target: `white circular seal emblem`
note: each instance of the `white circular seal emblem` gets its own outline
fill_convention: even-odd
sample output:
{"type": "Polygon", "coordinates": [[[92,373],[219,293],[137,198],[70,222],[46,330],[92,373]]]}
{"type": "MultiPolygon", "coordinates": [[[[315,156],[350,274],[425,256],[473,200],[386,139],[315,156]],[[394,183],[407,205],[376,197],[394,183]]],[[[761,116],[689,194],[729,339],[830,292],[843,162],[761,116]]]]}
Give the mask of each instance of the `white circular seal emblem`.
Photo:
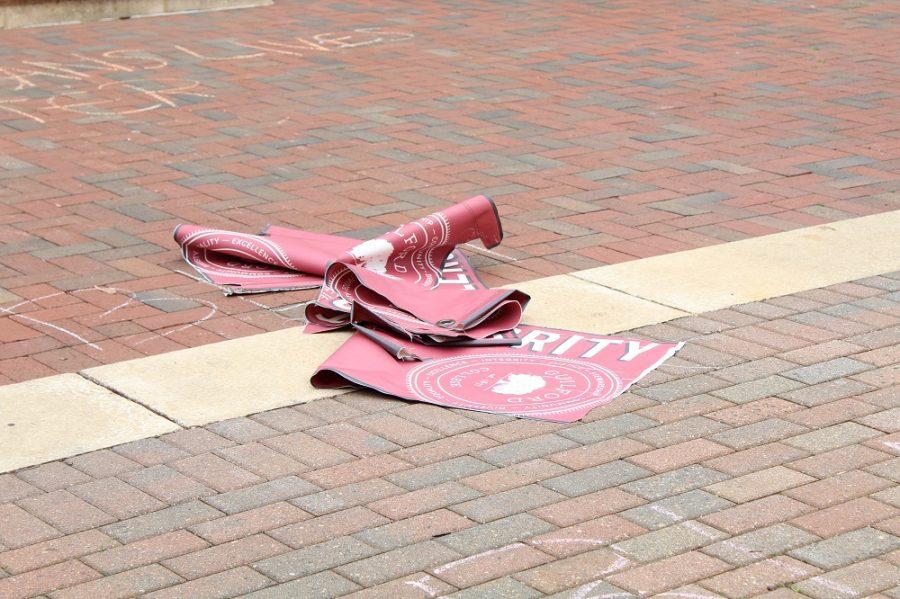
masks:
{"type": "Polygon", "coordinates": [[[508,354],[481,354],[432,360],[422,363],[409,371],[406,378],[407,388],[420,400],[486,411],[524,415],[555,414],[578,410],[601,402],[618,394],[624,386],[620,378],[610,370],[594,363],[546,355],[512,355],[508,354]]]}

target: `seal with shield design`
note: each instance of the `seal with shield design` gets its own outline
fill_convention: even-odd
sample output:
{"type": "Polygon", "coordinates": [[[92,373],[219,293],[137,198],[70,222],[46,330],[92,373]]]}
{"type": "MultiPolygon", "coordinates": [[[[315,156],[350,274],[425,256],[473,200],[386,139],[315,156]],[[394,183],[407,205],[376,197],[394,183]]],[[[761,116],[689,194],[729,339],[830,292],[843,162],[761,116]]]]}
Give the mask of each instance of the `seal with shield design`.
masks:
{"type": "Polygon", "coordinates": [[[587,361],[544,355],[515,355],[496,353],[470,355],[435,359],[424,362],[406,373],[406,386],[415,397],[429,402],[491,412],[533,416],[581,411],[616,396],[626,386],[617,374],[601,365],[587,361]]]}

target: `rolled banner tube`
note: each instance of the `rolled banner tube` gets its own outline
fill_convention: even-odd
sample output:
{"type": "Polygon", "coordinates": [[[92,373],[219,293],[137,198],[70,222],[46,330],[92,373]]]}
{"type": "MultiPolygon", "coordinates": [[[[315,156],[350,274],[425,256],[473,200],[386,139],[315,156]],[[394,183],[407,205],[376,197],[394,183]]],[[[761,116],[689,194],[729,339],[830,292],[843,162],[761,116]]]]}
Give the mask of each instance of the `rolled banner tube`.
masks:
{"type": "Polygon", "coordinates": [[[356,324],[353,325],[355,331],[371,340],[397,360],[404,361],[421,361],[421,358],[414,353],[406,346],[397,342],[395,338],[390,337],[383,335],[372,329],[356,324]]]}
{"type": "Polygon", "coordinates": [[[181,248],[184,260],[205,280],[219,286],[227,294],[237,294],[320,288],[328,264],[334,258],[358,244],[359,240],[270,226],[259,235],[254,235],[191,225],[179,225],[174,232],[174,238],[181,248]]]}
{"type": "Polygon", "coordinates": [[[490,249],[502,240],[502,230],[495,204],[485,196],[479,196],[404,225],[393,231],[349,249],[326,268],[323,286],[315,303],[307,307],[308,332],[317,332],[343,326],[353,318],[354,306],[361,306],[368,319],[413,339],[427,336],[434,340],[483,339],[515,327],[520,321],[529,296],[517,290],[453,287],[442,283],[441,269],[456,246],[477,239],[490,249]]]}

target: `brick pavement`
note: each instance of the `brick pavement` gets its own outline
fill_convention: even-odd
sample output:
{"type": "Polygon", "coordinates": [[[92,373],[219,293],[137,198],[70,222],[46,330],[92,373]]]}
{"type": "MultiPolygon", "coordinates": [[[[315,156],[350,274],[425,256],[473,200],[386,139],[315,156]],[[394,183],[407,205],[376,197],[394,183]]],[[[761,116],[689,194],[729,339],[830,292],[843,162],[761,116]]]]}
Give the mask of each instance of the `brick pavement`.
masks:
{"type": "Polygon", "coordinates": [[[498,253],[471,252],[490,283],[506,283],[897,208],[900,165],[897,4],[889,1],[833,2],[696,2],[623,0],[598,7],[575,2],[530,2],[514,11],[504,3],[279,2],[276,7],[0,32],[0,384],[294,325],[311,293],[229,299],[172,271],[180,266],[169,233],[182,220],[252,231],[269,222],[362,238],[474,193],[488,193],[499,203],[508,237],[498,253]]]}
{"type": "Polygon", "coordinates": [[[576,424],[564,425],[447,409],[358,392],[125,444],[0,476],[0,597],[127,597],[144,591],[152,597],[411,597],[635,597],[900,597],[900,470],[900,377],[900,272],[644,327],[632,332],[652,338],[686,340],[685,349],[629,392],[576,424]]]}

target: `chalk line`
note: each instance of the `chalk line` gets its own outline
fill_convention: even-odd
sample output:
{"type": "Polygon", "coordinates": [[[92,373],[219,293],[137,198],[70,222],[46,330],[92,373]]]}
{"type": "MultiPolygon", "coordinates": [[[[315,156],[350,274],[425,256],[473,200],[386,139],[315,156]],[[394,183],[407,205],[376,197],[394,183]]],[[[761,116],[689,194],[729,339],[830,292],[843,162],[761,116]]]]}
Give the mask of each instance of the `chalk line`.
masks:
{"type": "Polygon", "coordinates": [[[518,261],[520,259],[508,256],[496,251],[484,248],[479,247],[471,244],[467,242],[468,243],[461,244],[471,249],[484,254],[493,256],[498,257],[504,260],[512,262],[518,261]]]}
{"type": "Polygon", "coordinates": [[[0,311],[9,315],[10,318],[18,318],[59,331],[70,336],[96,350],[102,351],[101,347],[91,342],[73,331],[52,323],[47,322],[25,315],[16,313],[15,310],[21,306],[27,304],[33,304],[39,301],[64,294],[64,292],[56,292],[35,298],[22,301],[8,307],[0,307],[0,311]]]}

